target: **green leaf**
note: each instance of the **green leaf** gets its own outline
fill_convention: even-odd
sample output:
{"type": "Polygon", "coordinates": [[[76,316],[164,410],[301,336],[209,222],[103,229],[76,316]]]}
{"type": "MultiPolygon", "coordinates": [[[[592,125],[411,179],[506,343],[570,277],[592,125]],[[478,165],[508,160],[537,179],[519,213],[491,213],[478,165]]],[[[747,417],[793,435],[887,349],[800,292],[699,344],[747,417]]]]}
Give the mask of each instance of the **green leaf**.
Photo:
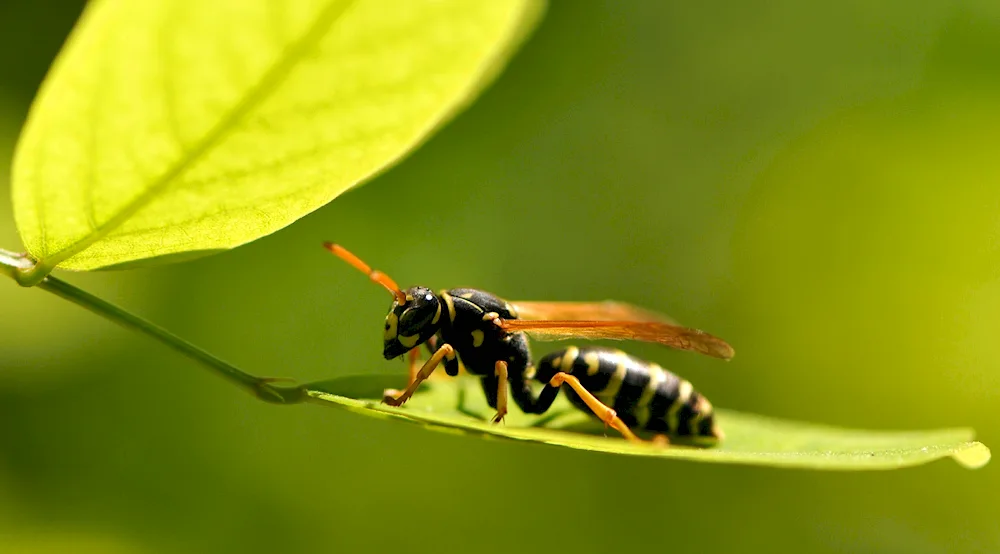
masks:
{"type": "Polygon", "coordinates": [[[12,184],[16,223],[27,250],[39,261],[37,272],[47,273],[52,267],[86,270],[190,251],[214,251],[236,247],[286,226],[399,160],[466,104],[492,79],[541,16],[542,0],[467,1],[463,0],[100,0],[91,3],[40,90],[15,154],[12,184]]]}
{"type": "Polygon", "coordinates": [[[441,379],[428,382],[401,408],[388,407],[377,401],[384,388],[399,388],[399,376],[374,375],[342,378],[306,385],[312,400],[372,416],[420,424],[431,430],[526,441],[599,452],[713,462],[824,470],[863,470],[892,469],[918,465],[949,456],[966,468],[980,468],[989,461],[991,454],[986,446],[973,440],[973,430],[949,429],[904,432],[856,430],[771,418],[716,408],[718,420],[727,436],[720,446],[709,448],[675,445],[665,448],[650,444],[633,444],[621,439],[612,429],[606,435],[601,423],[577,410],[562,395],[546,415],[526,415],[513,406],[503,424],[493,425],[487,422],[494,412],[487,404],[476,379],[469,378],[441,379]]]}

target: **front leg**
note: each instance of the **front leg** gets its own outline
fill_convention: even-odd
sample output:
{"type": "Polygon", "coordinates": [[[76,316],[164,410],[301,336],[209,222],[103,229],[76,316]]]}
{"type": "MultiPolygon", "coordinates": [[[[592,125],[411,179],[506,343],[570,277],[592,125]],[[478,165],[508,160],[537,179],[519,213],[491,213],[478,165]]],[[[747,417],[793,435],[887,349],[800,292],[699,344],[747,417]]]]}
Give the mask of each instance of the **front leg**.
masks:
{"type": "MultiPolygon", "coordinates": [[[[419,358],[419,347],[410,350],[408,354],[409,359],[408,372],[408,377],[407,386],[412,385],[415,381],[419,370],[422,364],[419,358]]],[[[431,355],[435,353],[437,349],[437,340],[436,336],[432,336],[424,343],[431,355]]],[[[449,369],[449,364],[457,365],[457,358],[450,361],[445,359],[445,368],[449,375],[454,376],[449,369]]],[[[393,391],[395,394],[399,391],[393,391]]]]}
{"type": "Polygon", "coordinates": [[[383,403],[393,406],[399,406],[406,402],[416,391],[420,384],[430,376],[443,359],[451,360],[456,358],[455,350],[452,346],[446,343],[441,346],[430,358],[417,373],[412,383],[410,383],[406,390],[401,393],[390,389],[384,392],[383,403]]]}

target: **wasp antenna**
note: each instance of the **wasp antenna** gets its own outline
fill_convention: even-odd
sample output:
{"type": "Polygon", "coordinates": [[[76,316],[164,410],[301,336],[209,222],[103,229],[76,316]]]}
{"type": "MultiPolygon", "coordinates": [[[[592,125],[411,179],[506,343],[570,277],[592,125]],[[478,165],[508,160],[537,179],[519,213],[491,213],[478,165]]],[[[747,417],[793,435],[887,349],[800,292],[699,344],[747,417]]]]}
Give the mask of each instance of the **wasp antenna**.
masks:
{"type": "Polygon", "coordinates": [[[323,242],[324,247],[332,253],[345,261],[360,271],[368,275],[371,280],[387,289],[392,293],[399,304],[405,304],[406,297],[394,280],[387,275],[377,270],[372,270],[370,266],[365,263],[359,258],[341,246],[330,242],[323,242]]]}

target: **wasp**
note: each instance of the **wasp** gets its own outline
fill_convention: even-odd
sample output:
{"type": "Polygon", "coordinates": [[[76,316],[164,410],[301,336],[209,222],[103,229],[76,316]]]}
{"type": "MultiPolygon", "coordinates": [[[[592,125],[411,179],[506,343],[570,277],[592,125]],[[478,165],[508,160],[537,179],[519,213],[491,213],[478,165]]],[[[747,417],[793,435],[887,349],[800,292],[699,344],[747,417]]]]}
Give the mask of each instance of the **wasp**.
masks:
{"type": "Polygon", "coordinates": [[[480,379],[488,404],[497,411],[491,422],[502,422],[508,410],[508,392],[522,412],[538,415],[548,410],[565,384],[570,402],[621,433],[627,440],[643,442],[631,429],[641,429],[655,433],[655,442],[668,443],[671,436],[702,443],[714,443],[724,436],[714,419],[712,404],[687,381],[657,365],[614,349],[571,346],[546,355],[534,364],[527,335],[543,341],[572,338],[646,341],[727,360],[735,354],[731,345],[703,331],[680,326],[668,317],[621,302],[563,302],[507,301],[491,293],[469,287],[437,291],[419,285],[403,290],[387,275],[374,269],[340,245],[325,242],[325,248],[388,290],[394,298],[384,322],[383,355],[387,360],[409,355],[409,378],[405,390],[386,389],[382,401],[390,406],[402,406],[442,363],[448,376],[458,376],[461,366],[480,379]],[[423,364],[418,357],[421,344],[431,353],[423,364]],[[532,382],[544,385],[536,395],[532,382]]]}

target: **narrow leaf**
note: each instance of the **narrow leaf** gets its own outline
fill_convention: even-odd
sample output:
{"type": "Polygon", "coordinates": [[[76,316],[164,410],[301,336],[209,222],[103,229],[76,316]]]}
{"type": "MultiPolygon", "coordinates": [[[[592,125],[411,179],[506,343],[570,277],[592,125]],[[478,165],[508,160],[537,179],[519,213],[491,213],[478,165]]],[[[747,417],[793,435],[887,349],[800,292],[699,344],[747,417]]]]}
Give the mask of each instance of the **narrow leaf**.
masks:
{"type": "Polygon", "coordinates": [[[527,415],[512,407],[504,423],[495,426],[487,422],[494,412],[486,403],[477,380],[467,378],[430,380],[403,408],[385,406],[378,401],[384,388],[399,388],[399,377],[362,376],[336,379],[307,385],[313,400],[371,416],[420,424],[431,430],[533,442],[597,452],[712,462],[822,470],[861,470],[894,469],[923,464],[948,456],[966,468],[978,468],[988,463],[991,455],[987,446],[973,440],[974,432],[967,429],[947,429],[920,431],[874,431],[846,429],[717,409],[719,422],[727,437],[719,446],[708,448],[674,445],[665,448],[650,444],[631,444],[578,410],[561,397],[546,415],[527,415]]]}
{"type": "Polygon", "coordinates": [[[460,0],[98,0],[90,4],[39,93],[16,151],[12,184],[16,223],[27,249],[46,271],[55,266],[84,270],[154,258],[180,259],[164,255],[232,248],[282,228],[397,161],[475,96],[495,75],[541,14],[541,0],[466,1],[460,0]]]}

